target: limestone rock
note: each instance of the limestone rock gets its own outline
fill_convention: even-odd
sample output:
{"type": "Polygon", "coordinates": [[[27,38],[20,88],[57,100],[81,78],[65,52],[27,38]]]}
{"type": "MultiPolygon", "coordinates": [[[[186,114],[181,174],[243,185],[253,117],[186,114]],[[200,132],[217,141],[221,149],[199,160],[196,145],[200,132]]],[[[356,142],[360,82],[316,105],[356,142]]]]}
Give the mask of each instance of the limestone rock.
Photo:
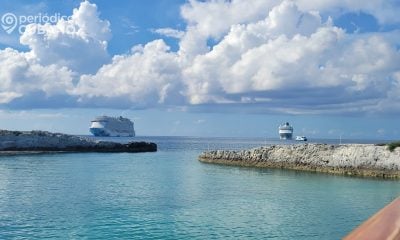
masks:
{"type": "Polygon", "coordinates": [[[108,141],[98,141],[88,138],[77,136],[58,133],[54,133],[42,131],[14,131],[0,130],[0,153],[8,151],[7,155],[11,151],[17,152],[26,151],[56,151],[79,152],[152,152],[157,151],[157,147],[156,143],[138,142],[120,143],[108,141]]]}
{"type": "Polygon", "coordinates": [[[379,146],[368,144],[352,144],[338,145],[316,144],[295,144],[293,145],[275,145],[247,150],[239,151],[226,151],[222,150],[205,152],[199,156],[199,160],[203,162],[225,164],[247,166],[278,168],[283,168],[312,171],[335,173],[343,174],[367,176],[396,177],[400,177],[400,149],[398,148],[391,152],[384,146],[379,146]]]}

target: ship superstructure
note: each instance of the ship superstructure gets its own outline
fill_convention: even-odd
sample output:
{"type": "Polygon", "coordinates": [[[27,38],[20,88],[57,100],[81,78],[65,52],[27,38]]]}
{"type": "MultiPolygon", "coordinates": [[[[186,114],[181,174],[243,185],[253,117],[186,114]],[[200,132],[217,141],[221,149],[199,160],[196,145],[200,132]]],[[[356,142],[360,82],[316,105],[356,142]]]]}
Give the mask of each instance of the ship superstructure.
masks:
{"type": "Polygon", "coordinates": [[[95,119],[91,121],[90,131],[94,136],[98,136],[123,137],[135,137],[134,123],[130,120],[127,118],[123,118],[122,116],[118,117],[100,116],[95,118],[95,119]]]}
{"type": "Polygon", "coordinates": [[[279,126],[279,131],[280,139],[287,140],[291,140],[293,135],[293,128],[287,121],[279,126]]]}

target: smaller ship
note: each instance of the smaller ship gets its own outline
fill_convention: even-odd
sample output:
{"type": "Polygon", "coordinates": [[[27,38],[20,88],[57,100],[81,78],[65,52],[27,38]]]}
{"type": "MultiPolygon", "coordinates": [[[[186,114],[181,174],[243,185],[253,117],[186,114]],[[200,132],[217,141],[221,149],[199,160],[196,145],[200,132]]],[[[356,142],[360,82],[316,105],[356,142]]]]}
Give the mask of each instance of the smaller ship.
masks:
{"type": "Polygon", "coordinates": [[[307,141],[308,139],[304,136],[296,136],[295,140],[298,141],[307,141]]]}
{"type": "Polygon", "coordinates": [[[287,122],[279,126],[279,131],[280,139],[287,140],[291,140],[293,135],[293,127],[287,122]]]}
{"type": "Polygon", "coordinates": [[[100,117],[96,117],[93,121],[91,121],[90,131],[94,136],[109,137],[135,137],[134,123],[130,120],[127,118],[120,117],[98,116],[100,117]]]}

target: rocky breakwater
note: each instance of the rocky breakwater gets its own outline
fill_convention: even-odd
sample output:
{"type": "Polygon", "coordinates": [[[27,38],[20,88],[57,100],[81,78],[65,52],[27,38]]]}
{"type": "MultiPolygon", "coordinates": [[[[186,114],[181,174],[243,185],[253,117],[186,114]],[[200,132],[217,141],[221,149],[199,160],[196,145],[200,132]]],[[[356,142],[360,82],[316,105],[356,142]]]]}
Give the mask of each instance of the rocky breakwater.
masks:
{"type": "Polygon", "coordinates": [[[108,141],[98,141],[88,138],[58,133],[53,133],[42,131],[14,131],[0,130],[0,155],[26,154],[29,153],[58,152],[153,152],[157,151],[157,146],[155,143],[141,142],[120,143],[108,141]]]}
{"type": "Polygon", "coordinates": [[[297,144],[293,145],[275,145],[240,151],[228,151],[222,150],[205,152],[200,155],[199,160],[205,163],[210,163],[251,167],[278,168],[319,172],[348,175],[390,178],[400,178],[400,149],[397,148],[393,151],[389,151],[387,146],[379,146],[367,144],[354,144],[338,145],[316,144],[297,144]]]}

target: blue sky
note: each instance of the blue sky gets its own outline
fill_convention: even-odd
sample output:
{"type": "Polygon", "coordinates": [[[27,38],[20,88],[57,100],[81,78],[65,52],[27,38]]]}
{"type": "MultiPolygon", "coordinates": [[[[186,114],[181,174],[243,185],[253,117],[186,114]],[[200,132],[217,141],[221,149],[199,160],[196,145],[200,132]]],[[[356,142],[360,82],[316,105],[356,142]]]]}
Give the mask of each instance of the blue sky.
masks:
{"type": "Polygon", "coordinates": [[[25,33],[0,31],[0,129],[38,129],[78,134],[88,134],[89,120],[100,114],[121,115],[134,119],[138,135],[222,136],[243,137],[277,137],[276,129],[281,122],[288,121],[294,125],[296,134],[317,138],[337,138],[341,135],[345,138],[400,139],[400,130],[397,123],[400,113],[400,18],[396,15],[400,8],[400,2],[377,0],[366,4],[362,1],[345,2],[340,0],[315,2],[307,0],[256,0],[250,4],[247,0],[225,1],[185,1],[181,0],[121,1],[4,1],[0,5],[0,16],[11,13],[18,17],[59,14],[73,17],[66,22],[50,22],[47,26],[34,21],[25,33]]]}

